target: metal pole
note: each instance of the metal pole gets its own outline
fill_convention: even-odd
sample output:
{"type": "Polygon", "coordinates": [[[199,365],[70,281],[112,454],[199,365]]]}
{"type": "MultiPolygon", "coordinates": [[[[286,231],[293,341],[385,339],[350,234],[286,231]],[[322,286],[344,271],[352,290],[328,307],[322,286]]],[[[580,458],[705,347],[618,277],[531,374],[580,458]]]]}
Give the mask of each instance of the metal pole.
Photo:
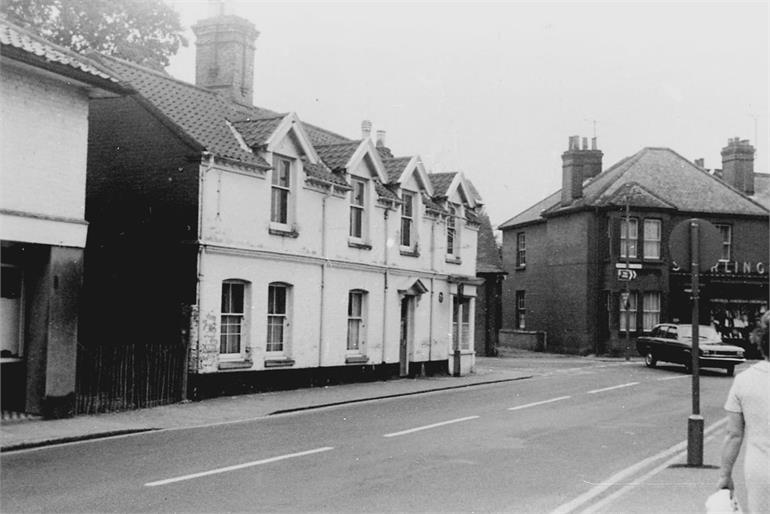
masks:
{"type": "Polygon", "coordinates": [[[690,247],[691,267],[692,307],[692,340],[691,355],[692,361],[691,365],[692,377],[692,414],[688,420],[688,466],[703,466],[703,434],[704,418],[700,415],[699,386],[699,259],[699,226],[697,220],[691,220],[690,227],[691,242],[690,247]]]}
{"type": "MultiPolygon", "coordinates": [[[[624,353],[626,362],[630,360],[630,310],[630,281],[627,279],[625,283],[626,301],[624,306],[625,310],[626,330],[625,341],[625,351],[624,353]]],[[[629,202],[629,195],[625,194],[625,214],[626,236],[625,267],[629,271],[629,258],[631,242],[630,235],[630,220],[629,213],[630,209],[629,202]]]]}

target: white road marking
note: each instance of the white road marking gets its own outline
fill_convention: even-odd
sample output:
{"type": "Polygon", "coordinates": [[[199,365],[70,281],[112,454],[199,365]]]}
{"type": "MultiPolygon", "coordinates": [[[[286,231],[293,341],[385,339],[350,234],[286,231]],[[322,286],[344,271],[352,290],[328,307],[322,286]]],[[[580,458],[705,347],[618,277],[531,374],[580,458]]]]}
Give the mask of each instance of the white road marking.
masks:
{"type": "Polygon", "coordinates": [[[679,379],[686,378],[691,378],[691,376],[689,375],[682,375],[680,376],[674,376],[659,378],[655,380],[659,381],[663,381],[679,379]]]}
{"type": "Polygon", "coordinates": [[[632,386],[637,385],[640,383],[638,382],[630,382],[632,383],[628,383],[610,387],[599,389],[588,391],[587,394],[596,394],[596,393],[608,391],[632,386]]]}
{"type": "MultiPolygon", "coordinates": [[[[687,450],[687,439],[657,454],[647,458],[617,473],[606,480],[596,484],[593,488],[569,502],[562,505],[553,510],[550,514],[566,514],[572,512],[595,498],[611,487],[624,483],[627,479],[643,469],[657,461],[676,455],[676,459],[680,459],[683,451],[687,450]]],[[[727,417],[713,424],[704,430],[704,435],[709,435],[727,422],[727,417]]],[[[656,469],[661,470],[664,469],[660,466],[656,469]]]]}
{"type": "Polygon", "coordinates": [[[384,437],[394,437],[420,431],[438,427],[446,425],[470,420],[479,418],[479,416],[467,416],[469,417],[460,418],[419,427],[397,432],[382,435],[384,437]]]}
{"type": "MultiPolygon", "coordinates": [[[[655,475],[666,469],[677,462],[681,461],[686,452],[681,452],[676,455],[637,479],[625,485],[620,489],[609,495],[598,502],[583,510],[580,514],[592,514],[607,506],[631,490],[645,482],[655,475]]],[[[704,438],[704,444],[714,439],[716,435],[716,433],[704,438]]]]}
{"type": "Polygon", "coordinates": [[[148,487],[153,487],[177,482],[184,481],[206,476],[223,473],[274,462],[287,459],[328,451],[334,449],[333,447],[323,447],[315,449],[259,460],[221,468],[172,478],[143,484],[148,487]]]}
{"type": "Polygon", "coordinates": [[[536,402],[522,405],[508,408],[508,410],[513,411],[517,410],[550,403],[571,398],[571,396],[561,396],[563,397],[552,398],[552,399],[536,402]]]}

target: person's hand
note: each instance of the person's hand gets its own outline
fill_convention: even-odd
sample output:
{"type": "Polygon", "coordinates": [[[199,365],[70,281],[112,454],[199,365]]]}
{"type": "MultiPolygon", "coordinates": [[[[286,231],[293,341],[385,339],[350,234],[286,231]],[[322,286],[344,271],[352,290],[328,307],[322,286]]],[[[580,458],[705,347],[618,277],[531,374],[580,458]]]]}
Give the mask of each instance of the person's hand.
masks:
{"type": "Polygon", "coordinates": [[[734,490],[734,484],[733,480],[731,476],[721,476],[717,484],[717,489],[725,489],[734,490]]]}

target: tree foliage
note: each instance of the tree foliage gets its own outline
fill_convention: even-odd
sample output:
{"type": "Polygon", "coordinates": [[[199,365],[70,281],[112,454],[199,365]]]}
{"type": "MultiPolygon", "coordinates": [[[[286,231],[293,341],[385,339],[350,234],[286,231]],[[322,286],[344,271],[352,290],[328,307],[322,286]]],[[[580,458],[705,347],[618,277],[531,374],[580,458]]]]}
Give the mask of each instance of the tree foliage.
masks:
{"type": "Polygon", "coordinates": [[[51,42],[79,51],[92,50],[129,60],[143,65],[161,69],[169,64],[169,57],[175,54],[180,46],[188,46],[183,34],[179,14],[161,0],[0,0],[0,10],[12,20],[25,26],[51,42]]]}

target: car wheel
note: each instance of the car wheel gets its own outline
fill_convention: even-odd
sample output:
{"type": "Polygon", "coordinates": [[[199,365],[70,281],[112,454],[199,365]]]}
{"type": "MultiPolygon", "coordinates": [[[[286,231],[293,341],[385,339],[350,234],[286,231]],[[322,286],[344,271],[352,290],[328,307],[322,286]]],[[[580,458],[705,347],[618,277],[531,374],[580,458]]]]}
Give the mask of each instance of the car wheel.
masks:
{"type": "Polygon", "coordinates": [[[730,365],[732,366],[727,366],[725,369],[727,376],[733,376],[734,374],[734,365],[730,365]]]}
{"type": "Polygon", "coordinates": [[[653,354],[652,352],[648,352],[644,357],[644,361],[646,366],[652,368],[656,366],[657,360],[653,354]]]}

